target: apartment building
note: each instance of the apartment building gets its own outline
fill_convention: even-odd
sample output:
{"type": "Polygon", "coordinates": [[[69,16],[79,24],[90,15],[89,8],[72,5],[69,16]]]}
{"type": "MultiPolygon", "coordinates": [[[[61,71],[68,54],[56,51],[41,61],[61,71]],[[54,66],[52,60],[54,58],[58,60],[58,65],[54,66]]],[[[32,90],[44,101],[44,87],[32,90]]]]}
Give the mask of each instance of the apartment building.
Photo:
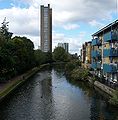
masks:
{"type": "Polygon", "coordinates": [[[58,47],[63,47],[68,54],[69,51],[69,43],[58,43],[58,47]]]}
{"type": "Polygon", "coordinates": [[[41,21],[40,26],[40,42],[41,50],[44,52],[52,52],[52,9],[50,8],[50,4],[48,4],[48,6],[41,5],[40,9],[41,13],[40,16],[41,14],[40,19],[40,23],[41,21]]]}
{"type": "Polygon", "coordinates": [[[101,36],[97,37],[99,36],[96,37],[96,36],[97,35],[93,36],[92,43],[91,59],[91,68],[95,69],[94,70],[94,74],[100,77],[102,76],[101,66],[102,62],[102,58],[101,60],[102,56],[102,37],[101,36]]]}
{"type": "Polygon", "coordinates": [[[96,75],[99,75],[97,76],[101,77],[103,76],[106,80],[114,83],[118,81],[118,20],[117,20],[112,23],[106,26],[92,35],[93,39],[92,40],[92,53],[91,51],[92,58],[92,62],[91,66],[94,70],[96,75]]]}
{"type": "Polygon", "coordinates": [[[82,45],[81,54],[82,66],[86,68],[90,68],[91,66],[90,67],[91,63],[91,47],[92,49],[91,43],[93,42],[90,41],[88,42],[84,42],[86,43],[82,45]]]}

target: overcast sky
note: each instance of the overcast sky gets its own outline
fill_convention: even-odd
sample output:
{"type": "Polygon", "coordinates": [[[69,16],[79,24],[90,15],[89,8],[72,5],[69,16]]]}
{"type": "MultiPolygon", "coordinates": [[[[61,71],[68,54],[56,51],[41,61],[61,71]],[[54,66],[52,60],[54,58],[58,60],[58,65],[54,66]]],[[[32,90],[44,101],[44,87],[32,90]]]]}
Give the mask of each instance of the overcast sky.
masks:
{"type": "Polygon", "coordinates": [[[60,42],[68,42],[69,44],[69,49],[70,53],[79,53],[82,44],[87,41],[91,41],[92,38],[91,35],[106,25],[118,19],[118,7],[117,9],[118,4],[118,0],[0,0],[0,20],[1,24],[5,16],[9,22],[9,31],[13,32],[15,36],[16,35],[21,36],[25,36],[32,40],[34,43],[36,50],[40,44],[40,26],[39,28],[40,22],[40,5],[44,4],[46,7],[49,3],[52,9],[53,25],[53,41],[52,39],[53,49],[60,42]]]}

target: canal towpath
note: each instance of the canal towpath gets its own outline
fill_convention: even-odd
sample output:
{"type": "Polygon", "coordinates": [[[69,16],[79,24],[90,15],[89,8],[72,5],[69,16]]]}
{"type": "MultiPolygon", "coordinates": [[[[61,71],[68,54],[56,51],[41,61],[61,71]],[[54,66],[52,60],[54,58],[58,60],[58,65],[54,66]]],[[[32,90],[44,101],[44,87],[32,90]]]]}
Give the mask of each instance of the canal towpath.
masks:
{"type": "Polygon", "coordinates": [[[21,84],[24,82],[39,70],[41,68],[36,67],[32,69],[21,75],[15,77],[11,79],[4,83],[0,83],[0,101],[1,101],[9,94],[21,84]]]}

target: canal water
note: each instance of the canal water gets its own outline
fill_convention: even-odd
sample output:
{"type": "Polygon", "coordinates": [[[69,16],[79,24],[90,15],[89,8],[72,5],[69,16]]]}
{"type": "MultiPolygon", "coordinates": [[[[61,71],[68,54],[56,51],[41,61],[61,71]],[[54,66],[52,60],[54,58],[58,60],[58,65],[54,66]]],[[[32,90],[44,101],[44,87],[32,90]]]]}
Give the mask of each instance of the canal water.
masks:
{"type": "Polygon", "coordinates": [[[0,120],[118,120],[118,114],[117,109],[114,109],[110,107],[107,103],[107,99],[100,94],[95,90],[87,84],[80,82],[73,82],[72,80],[68,80],[64,74],[64,72],[62,68],[56,67],[54,68],[40,71],[23,85],[21,86],[16,90],[14,92],[5,102],[0,105],[0,120]]]}

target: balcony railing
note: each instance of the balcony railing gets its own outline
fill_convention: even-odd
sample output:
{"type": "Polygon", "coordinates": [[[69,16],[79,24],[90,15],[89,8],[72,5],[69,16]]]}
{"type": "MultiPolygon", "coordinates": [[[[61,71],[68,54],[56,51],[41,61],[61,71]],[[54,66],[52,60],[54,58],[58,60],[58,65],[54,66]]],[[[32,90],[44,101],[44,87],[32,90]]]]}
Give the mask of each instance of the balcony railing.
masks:
{"type": "Polygon", "coordinates": [[[111,63],[109,64],[103,64],[103,71],[107,73],[113,73],[117,72],[118,69],[117,64],[111,63]]]}
{"type": "Polygon", "coordinates": [[[110,32],[112,31],[105,33],[103,36],[104,42],[114,41],[114,40],[118,41],[118,35],[114,32],[110,32]]]}
{"type": "Polygon", "coordinates": [[[97,67],[97,63],[96,62],[92,62],[91,67],[91,68],[96,69],[97,67]]]}
{"type": "Polygon", "coordinates": [[[99,51],[95,50],[94,49],[91,53],[92,57],[99,57],[101,55],[99,51]]]}
{"type": "Polygon", "coordinates": [[[97,68],[100,69],[101,69],[101,63],[99,62],[97,62],[97,68]]]}
{"type": "Polygon", "coordinates": [[[103,52],[103,56],[106,57],[111,57],[109,56],[114,57],[118,56],[118,49],[111,48],[109,49],[104,49],[103,52]]]}
{"type": "Polygon", "coordinates": [[[93,39],[92,40],[92,44],[93,46],[98,45],[100,45],[100,40],[97,38],[93,39]]]}

